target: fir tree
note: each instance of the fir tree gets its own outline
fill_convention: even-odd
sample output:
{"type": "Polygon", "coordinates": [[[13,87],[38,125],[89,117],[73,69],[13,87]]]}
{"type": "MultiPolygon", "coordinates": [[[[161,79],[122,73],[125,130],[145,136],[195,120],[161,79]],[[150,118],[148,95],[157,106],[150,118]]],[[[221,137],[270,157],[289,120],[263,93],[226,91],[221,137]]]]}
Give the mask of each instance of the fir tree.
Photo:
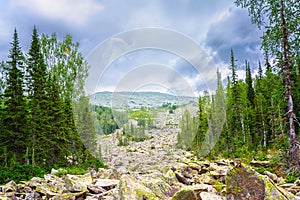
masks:
{"type": "Polygon", "coordinates": [[[31,145],[32,165],[38,164],[39,165],[45,165],[44,160],[48,156],[49,144],[51,137],[49,137],[49,127],[47,126],[48,122],[48,115],[47,110],[49,101],[47,91],[47,70],[41,50],[40,42],[37,31],[36,27],[33,28],[32,38],[30,48],[28,54],[27,64],[28,66],[28,85],[29,105],[31,113],[30,118],[31,145]]]}
{"type": "Polygon", "coordinates": [[[1,147],[6,147],[6,151],[11,159],[17,159],[10,162],[18,161],[19,162],[24,162],[23,156],[25,155],[26,144],[25,143],[27,137],[26,110],[26,103],[24,95],[24,57],[20,46],[17,31],[15,28],[11,46],[8,63],[5,66],[6,82],[6,86],[4,92],[4,103],[2,112],[3,114],[2,122],[3,124],[3,132],[0,139],[1,147]]]}

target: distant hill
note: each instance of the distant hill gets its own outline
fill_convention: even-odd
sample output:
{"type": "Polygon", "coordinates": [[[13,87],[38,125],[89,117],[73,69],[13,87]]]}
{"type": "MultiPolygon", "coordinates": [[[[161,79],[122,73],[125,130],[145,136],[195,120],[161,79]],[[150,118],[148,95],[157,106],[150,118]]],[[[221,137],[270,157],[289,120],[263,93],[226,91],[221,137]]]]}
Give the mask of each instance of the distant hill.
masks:
{"type": "Polygon", "coordinates": [[[90,96],[91,102],[92,104],[121,109],[130,108],[153,107],[158,107],[164,105],[162,104],[180,105],[198,101],[198,98],[194,97],[180,96],[156,92],[133,92],[135,93],[129,92],[99,92],[90,96]]]}

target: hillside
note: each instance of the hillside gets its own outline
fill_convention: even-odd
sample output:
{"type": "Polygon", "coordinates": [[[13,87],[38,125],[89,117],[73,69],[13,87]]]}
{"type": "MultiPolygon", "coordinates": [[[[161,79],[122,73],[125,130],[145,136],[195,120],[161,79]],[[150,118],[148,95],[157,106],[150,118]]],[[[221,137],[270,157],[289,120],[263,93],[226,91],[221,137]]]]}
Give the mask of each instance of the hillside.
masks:
{"type": "Polygon", "coordinates": [[[156,92],[133,92],[135,93],[129,92],[98,92],[90,96],[91,102],[93,104],[109,107],[121,109],[129,108],[154,107],[158,107],[164,104],[168,103],[174,105],[178,105],[187,104],[191,102],[197,102],[198,98],[194,97],[180,96],[176,96],[168,94],[156,92]]]}

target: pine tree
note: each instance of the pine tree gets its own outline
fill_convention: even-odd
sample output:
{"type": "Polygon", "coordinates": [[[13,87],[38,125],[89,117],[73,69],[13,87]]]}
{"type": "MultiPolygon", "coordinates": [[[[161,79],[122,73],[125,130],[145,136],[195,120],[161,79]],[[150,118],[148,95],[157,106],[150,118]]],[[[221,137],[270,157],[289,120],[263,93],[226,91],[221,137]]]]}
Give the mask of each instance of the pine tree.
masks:
{"type": "Polygon", "coordinates": [[[6,147],[6,151],[9,155],[7,157],[17,160],[11,160],[11,162],[19,162],[24,163],[23,157],[25,154],[26,145],[25,142],[27,137],[26,110],[26,101],[24,95],[24,57],[20,46],[17,31],[15,28],[12,42],[10,51],[9,58],[10,59],[4,69],[6,76],[6,86],[4,92],[4,103],[2,112],[3,116],[2,120],[3,126],[3,132],[0,137],[1,151],[3,151],[2,147],[6,147]]]}

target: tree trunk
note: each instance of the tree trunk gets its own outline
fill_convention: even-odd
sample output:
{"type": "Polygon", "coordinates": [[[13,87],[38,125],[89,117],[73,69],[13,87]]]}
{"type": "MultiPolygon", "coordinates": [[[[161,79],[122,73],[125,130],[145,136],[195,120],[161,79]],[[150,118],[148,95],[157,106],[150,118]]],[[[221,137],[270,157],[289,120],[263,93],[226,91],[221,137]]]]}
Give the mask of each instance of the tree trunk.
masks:
{"type": "Polygon", "coordinates": [[[290,73],[291,64],[289,54],[288,34],[286,24],[285,13],[285,9],[283,0],[281,0],[281,20],[282,24],[283,42],[283,66],[285,69],[284,76],[285,74],[285,80],[286,94],[288,102],[288,110],[287,115],[288,113],[289,129],[289,142],[290,146],[289,157],[289,167],[293,166],[295,167],[294,172],[298,171],[299,167],[299,148],[298,137],[295,132],[295,128],[294,119],[295,115],[293,109],[293,102],[291,86],[290,73]]]}

